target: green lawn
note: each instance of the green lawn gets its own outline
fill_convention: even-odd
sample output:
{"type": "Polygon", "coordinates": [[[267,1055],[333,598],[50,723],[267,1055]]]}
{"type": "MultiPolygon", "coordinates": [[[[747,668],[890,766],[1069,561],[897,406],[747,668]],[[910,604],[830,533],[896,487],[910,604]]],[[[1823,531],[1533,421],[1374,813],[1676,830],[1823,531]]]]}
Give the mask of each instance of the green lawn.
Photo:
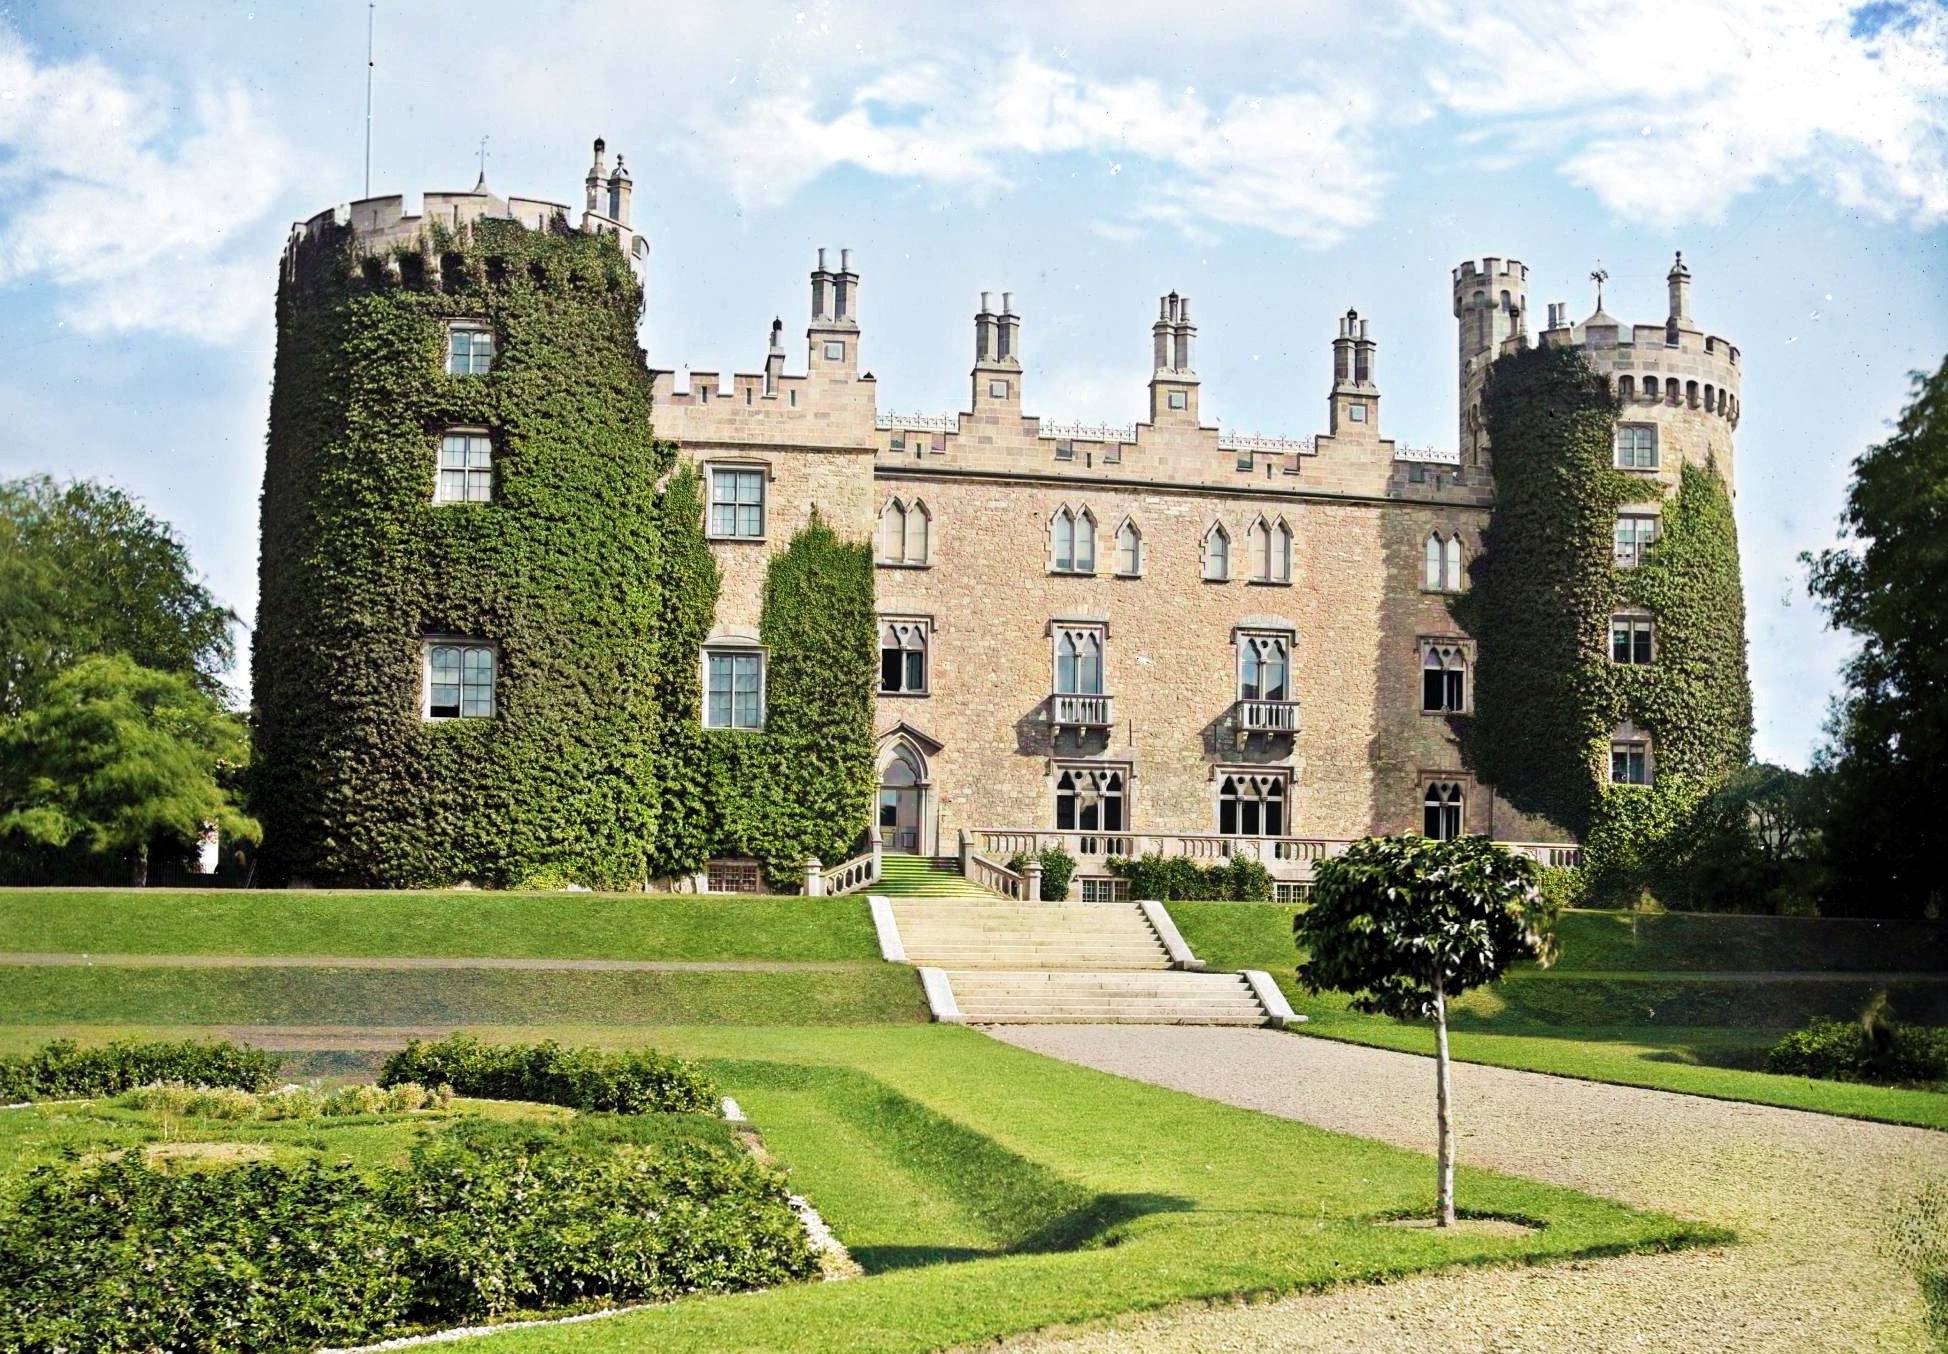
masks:
{"type": "Polygon", "coordinates": [[[657,1045],[711,1060],[712,1069],[869,1274],[864,1279],[681,1303],[583,1327],[512,1332],[489,1339],[493,1347],[524,1351],[657,1349],[668,1354],[726,1349],[916,1351],[978,1343],[1045,1325],[1087,1321],[1183,1301],[1277,1292],[1393,1276],[1453,1263],[1520,1262],[1723,1239],[1721,1233],[1548,1186],[1462,1168],[1458,1188],[1461,1207],[1547,1224],[1518,1238],[1374,1226],[1383,1217],[1430,1207],[1434,1168],[1426,1157],[1045,1059],[950,1026],[902,1029],[658,1030],[657,1045]]]}
{"type": "Polygon", "coordinates": [[[824,899],[640,894],[516,893],[458,891],[349,893],[309,891],[70,889],[0,889],[0,941],[8,951],[38,953],[607,958],[676,961],[798,961],[877,960],[878,950],[866,902],[858,897],[824,899]]]}
{"type": "MultiPolygon", "coordinates": [[[[1765,1051],[1781,1034],[1816,1014],[1851,1016],[1882,986],[1853,976],[1871,960],[1895,970],[1923,970],[1928,927],[1897,928],[1916,949],[1880,953],[1861,939],[1881,924],[1778,918],[1650,916],[1579,912],[1561,919],[1561,967],[1543,973],[1527,968],[1458,1002],[1451,1022],[1453,1055],[1465,1061],[1948,1130],[1948,1092],[1891,1088],[1770,1075],[1761,1071],[1765,1051]],[[1839,948],[1840,970],[1810,981],[1712,979],[1673,949],[1694,943],[1727,963],[1726,973],[1804,969],[1822,937],[1839,948]],[[1731,923],[1734,939],[1716,945],[1705,924],[1731,923]],[[1634,957],[1663,971],[1618,973],[1634,957]],[[1812,926],[1812,939],[1796,934],[1795,925],[1812,926]]],[[[1260,968],[1272,974],[1307,1021],[1304,1033],[1431,1055],[1432,1027],[1349,1012],[1337,994],[1311,996],[1296,986],[1290,906],[1246,903],[1173,903],[1168,906],[1188,944],[1213,969],[1260,968]]],[[[1895,1010],[1920,1020],[1948,1020],[1948,983],[1890,984],[1895,1010]]],[[[1895,943],[1876,928],[1874,945],[1895,943]]]]}
{"type": "Polygon", "coordinates": [[[493,1023],[582,1022],[645,1025],[708,1023],[801,1025],[917,1022],[928,1018],[915,969],[875,961],[831,969],[744,972],[460,969],[362,969],[319,967],[152,968],[99,966],[0,966],[0,1010],[15,1025],[261,1025],[444,1026],[493,1023]]]}

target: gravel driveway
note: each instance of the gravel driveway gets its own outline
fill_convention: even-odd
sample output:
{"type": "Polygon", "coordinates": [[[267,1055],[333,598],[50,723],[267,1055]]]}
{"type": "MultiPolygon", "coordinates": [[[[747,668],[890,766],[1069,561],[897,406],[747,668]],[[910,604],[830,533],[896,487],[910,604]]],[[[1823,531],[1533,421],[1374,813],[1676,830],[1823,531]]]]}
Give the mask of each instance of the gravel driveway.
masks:
{"type": "MultiPolygon", "coordinates": [[[[1081,1334],[1025,1337],[1004,1346],[1014,1350],[1349,1351],[1835,1351],[1934,1350],[1911,1262],[1916,1247],[1948,1248],[1948,1133],[1456,1063],[1456,1111],[1462,1161],[1733,1227],[1742,1240],[1731,1247],[1535,1268],[1457,1271],[1252,1305],[1172,1311],[1081,1334]]],[[[987,1032],[1010,1043],[1103,1070],[1427,1152],[1433,1149],[1433,1068],[1428,1058],[1264,1030],[1195,1027],[1062,1026],[994,1028],[987,1032]]]]}

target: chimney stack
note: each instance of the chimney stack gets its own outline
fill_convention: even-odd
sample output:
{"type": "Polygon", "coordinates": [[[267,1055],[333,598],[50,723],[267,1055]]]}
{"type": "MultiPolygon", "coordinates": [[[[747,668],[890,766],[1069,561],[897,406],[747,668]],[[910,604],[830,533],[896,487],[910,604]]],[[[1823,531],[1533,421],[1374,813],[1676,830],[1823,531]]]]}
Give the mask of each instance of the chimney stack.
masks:
{"type": "Polygon", "coordinates": [[[1689,297],[1691,274],[1683,263],[1681,251],[1677,251],[1674,263],[1667,277],[1669,293],[1669,312],[1668,325],[1690,325],[1689,297]]]}
{"type": "Polygon", "coordinates": [[[1376,367],[1377,345],[1369,336],[1368,321],[1361,318],[1358,322],[1354,345],[1354,382],[1366,387],[1374,384],[1376,367]]]}
{"type": "Polygon", "coordinates": [[[769,346],[765,362],[765,372],[764,395],[776,396],[784,367],[785,359],[782,337],[783,324],[780,317],[774,317],[769,336],[769,346]]]}
{"type": "Polygon", "coordinates": [[[1011,292],[1004,291],[1001,311],[997,317],[998,337],[996,357],[1003,362],[1019,360],[1019,334],[1020,318],[1013,310],[1011,292]]]}
{"type": "Polygon", "coordinates": [[[834,279],[832,274],[827,269],[825,248],[821,247],[817,250],[817,264],[811,275],[812,291],[812,320],[816,322],[830,320],[830,293],[834,279]]]}
{"type": "Polygon", "coordinates": [[[632,190],[632,180],[624,165],[623,156],[618,153],[614,172],[608,180],[609,209],[608,214],[610,218],[626,228],[629,224],[632,190]]]}
{"type": "Polygon", "coordinates": [[[1173,367],[1180,372],[1194,371],[1193,344],[1196,333],[1195,327],[1190,321],[1188,296],[1177,297],[1176,325],[1174,330],[1175,348],[1173,367]]]}
{"type": "Polygon", "coordinates": [[[1338,334],[1333,343],[1334,355],[1334,382],[1335,386],[1350,384],[1353,378],[1353,357],[1354,341],[1353,328],[1357,312],[1350,310],[1339,320],[1338,334]]]}
{"type": "Polygon", "coordinates": [[[593,142],[593,159],[585,181],[586,197],[585,210],[590,213],[600,213],[600,194],[605,174],[605,139],[598,137],[593,142]]]}
{"type": "Polygon", "coordinates": [[[997,321],[990,308],[990,292],[984,291],[980,293],[980,306],[975,318],[976,332],[976,365],[985,365],[995,359],[997,350],[997,321]]]}

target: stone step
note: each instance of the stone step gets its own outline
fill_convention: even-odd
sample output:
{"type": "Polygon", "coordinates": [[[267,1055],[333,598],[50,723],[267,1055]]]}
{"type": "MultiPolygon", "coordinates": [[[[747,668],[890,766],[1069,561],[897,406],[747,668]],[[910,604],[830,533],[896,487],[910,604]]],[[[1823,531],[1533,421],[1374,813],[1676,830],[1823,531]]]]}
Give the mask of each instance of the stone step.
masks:
{"type": "Polygon", "coordinates": [[[1063,1024],[1261,1026],[1267,1023],[1264,1014],[1254,1008],[1250,1013],[1177,1015],[1134,1011],[1067,1013],[1041,1011],[966,1013],[964,1019],[970,1024],[1063,1024]]]}
{"type": "Polygon", "coordinates": [[[956,991],[1018,989],[1045,992],[1095,991],[1154,992],[1166,995],[1249,995],[1249,987],[1239,975],[1182,973],[1169,970],[1108,972],[1076,972],[988,970],[947,970],[956,991]]]}

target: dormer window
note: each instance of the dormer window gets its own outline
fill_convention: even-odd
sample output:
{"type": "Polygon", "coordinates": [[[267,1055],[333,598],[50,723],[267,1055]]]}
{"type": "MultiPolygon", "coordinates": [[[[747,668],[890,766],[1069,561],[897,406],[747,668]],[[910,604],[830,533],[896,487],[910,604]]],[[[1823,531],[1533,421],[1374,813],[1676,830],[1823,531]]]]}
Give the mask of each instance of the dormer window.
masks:
{"type": "Polygon", "coordinates": [[[449,324],[446,370],[449,375],[460,376],[484,375],[491,370],[495,354],[495,345],[491,332],[476,324],[456,322],[449,324]]]}

